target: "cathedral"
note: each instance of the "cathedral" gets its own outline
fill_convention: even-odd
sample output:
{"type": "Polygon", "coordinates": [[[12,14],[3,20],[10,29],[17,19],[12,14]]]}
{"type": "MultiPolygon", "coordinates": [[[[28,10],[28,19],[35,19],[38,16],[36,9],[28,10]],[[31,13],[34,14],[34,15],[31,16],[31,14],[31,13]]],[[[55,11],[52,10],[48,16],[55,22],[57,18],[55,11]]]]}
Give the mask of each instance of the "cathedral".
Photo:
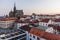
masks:
{"type": "Polygon", "coordinates": [[[12,12],[12,9],[9,13],[9,17],[17,17],[24,14],[23,11],[24,10],[16,10],[16,7],[14,3],[14,7],[12,12]]]}

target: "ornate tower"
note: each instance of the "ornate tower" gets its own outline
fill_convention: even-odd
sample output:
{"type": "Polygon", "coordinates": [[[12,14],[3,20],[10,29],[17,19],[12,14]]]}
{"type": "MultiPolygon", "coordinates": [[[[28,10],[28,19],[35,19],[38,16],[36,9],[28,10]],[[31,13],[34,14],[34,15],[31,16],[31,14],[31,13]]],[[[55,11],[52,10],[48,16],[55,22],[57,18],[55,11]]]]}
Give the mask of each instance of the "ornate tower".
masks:
{"type": "Polygon", "coordinates": [[[14,2],[13,14],[15,18],[16,9],[16,6],[14,2]]]}

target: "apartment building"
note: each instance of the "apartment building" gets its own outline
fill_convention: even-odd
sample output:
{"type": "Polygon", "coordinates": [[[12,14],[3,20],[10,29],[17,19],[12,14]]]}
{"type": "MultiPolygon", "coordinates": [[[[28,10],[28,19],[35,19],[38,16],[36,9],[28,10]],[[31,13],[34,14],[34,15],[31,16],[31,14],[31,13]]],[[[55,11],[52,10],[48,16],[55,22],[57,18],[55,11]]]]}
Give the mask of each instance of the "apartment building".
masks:
{"type": "Polygon", "coordinates": [[[5,28],[12,27],[15,22],[16,18],[12,17],[7,17],[9,18],[0,18],[0,28],[5,28]]]}

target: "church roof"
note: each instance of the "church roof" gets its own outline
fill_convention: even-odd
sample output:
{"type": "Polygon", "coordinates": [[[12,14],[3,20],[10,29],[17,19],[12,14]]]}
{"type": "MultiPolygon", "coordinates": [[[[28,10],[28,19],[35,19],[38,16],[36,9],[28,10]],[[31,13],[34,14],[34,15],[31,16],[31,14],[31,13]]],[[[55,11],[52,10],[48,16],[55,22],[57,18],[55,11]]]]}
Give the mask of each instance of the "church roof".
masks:
{"type": "Polygon", "coordinates": [[[16,13],[23,13],[23,10],[16,10],[16,13]]]}

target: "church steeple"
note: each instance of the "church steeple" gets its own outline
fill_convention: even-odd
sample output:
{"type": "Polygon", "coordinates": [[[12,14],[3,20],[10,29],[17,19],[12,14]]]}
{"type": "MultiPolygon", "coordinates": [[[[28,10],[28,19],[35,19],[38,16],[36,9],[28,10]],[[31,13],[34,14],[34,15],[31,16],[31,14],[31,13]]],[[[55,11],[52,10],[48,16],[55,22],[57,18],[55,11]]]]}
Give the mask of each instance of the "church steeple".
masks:
{"type": "Polygon", "coordinates": [[[14,13],[16,10],[16,4],[14,2],[14,13]]]}
{"type": "Polygon", "coordinates": [[[14,3],[13,14],[15,18],[16,10],[16,4],[14,3]]]}

